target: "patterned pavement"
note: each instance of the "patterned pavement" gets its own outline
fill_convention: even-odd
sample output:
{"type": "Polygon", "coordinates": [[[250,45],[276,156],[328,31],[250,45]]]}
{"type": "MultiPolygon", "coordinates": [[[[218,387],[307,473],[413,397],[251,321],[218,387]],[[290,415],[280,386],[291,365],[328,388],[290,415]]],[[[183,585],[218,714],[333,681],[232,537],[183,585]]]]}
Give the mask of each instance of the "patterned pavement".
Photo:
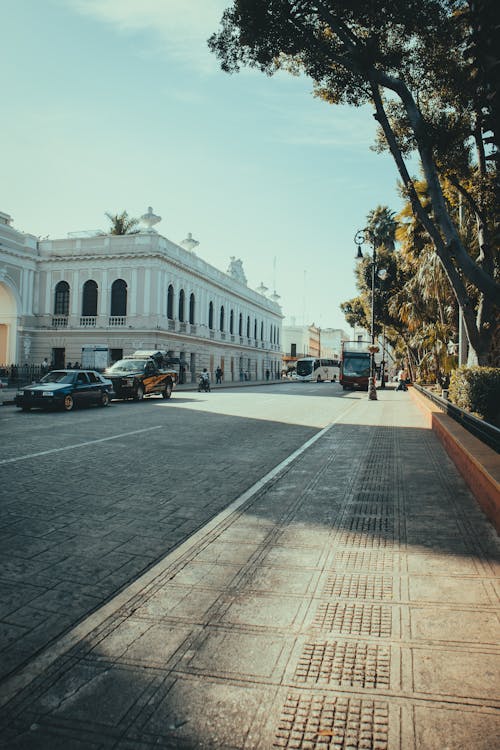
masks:
{"type": "Polygon", "coordinates": [[[293,748],[308,750],[489,750],[500,745],[499,540],[431,431],[425,429],[418,408],[402,394],[387,390],[377,402],[357,401],[344,419],[310,440],[306,449],[221,513],[147,573],[50,648],[5,687],[0,719],[0,747],[39,750],[114,748],[121,750],[211,748],[218,750],[293,748]]]}

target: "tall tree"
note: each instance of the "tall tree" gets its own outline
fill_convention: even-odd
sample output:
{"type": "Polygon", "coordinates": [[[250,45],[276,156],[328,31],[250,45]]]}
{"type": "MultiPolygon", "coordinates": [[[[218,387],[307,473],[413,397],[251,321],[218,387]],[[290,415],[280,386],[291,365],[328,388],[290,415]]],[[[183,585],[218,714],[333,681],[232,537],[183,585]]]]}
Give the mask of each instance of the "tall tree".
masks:
{"type": "Polygon", "coordinates": [[[139,224],[139,219],[131,217],[129,217],[127,211],[123,210],[121,214],[113,214],[106,212],[106,216],[111,223],[109,234],[116,235],[134,234],[140,231],[134,228],[139,224]]]}
{"type": "Polygon", "coordinates": [[[486,11],[497,20],[490,33],[499,35],[498,11],[490,11],[494,4],[478,0],[388,0],[378,4],[370,0],[235,0],[222,16],[221,28],[208,42],[226,72],[237,72],[242,65],[256,67],[270,76],[280,69],[304,72],[313,79],[316,94],[334,104],[345,103],[357,106],[371,102],[380,128],[382,141],[393,157],[413,211],[428,234],[463,313],[469,341],[480,363],[487,363],[492,335],[490,318],[500,298],[498,245],[494,230],[497,225],[495,194],[497,182],[497,161],[484,159],[487,139],[485,116],[489,106],[487,96],[478,101],[470,67],[478,52],[469,47],[479,26],[487,36],[482,21],[486,11]],[[443,180],[453,177],[464,197],[477,211],[477,253],[464,244],[445,197],[443,180]],[[405,158],[411,152],[418,154],[427,185],[429,206],[422,204],[405,158]],[[478,305],[469,291],[472,286],[478,291],[478,305]],[[476,156],[470,148],[471,137],[476,145],[476,156]]]}

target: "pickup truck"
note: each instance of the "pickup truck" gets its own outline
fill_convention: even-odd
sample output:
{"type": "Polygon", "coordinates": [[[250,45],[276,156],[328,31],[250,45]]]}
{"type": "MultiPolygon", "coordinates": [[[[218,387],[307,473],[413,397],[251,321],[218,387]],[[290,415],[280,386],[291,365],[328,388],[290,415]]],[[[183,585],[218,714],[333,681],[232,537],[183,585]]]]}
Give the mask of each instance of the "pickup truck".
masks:
{"type": "Polygon", "coordinates": [[[174,368],[168,365],[168,359],[165,352],[151,351],[137,351],[132,355],[118,361],[105,370],[105,377],[112,381],[115,398],[141,400],[146,396],[153,394],[161,394],[163,398],[167,399],[171,397],[173,389],[178,381],[178,373],[174,368]]]}

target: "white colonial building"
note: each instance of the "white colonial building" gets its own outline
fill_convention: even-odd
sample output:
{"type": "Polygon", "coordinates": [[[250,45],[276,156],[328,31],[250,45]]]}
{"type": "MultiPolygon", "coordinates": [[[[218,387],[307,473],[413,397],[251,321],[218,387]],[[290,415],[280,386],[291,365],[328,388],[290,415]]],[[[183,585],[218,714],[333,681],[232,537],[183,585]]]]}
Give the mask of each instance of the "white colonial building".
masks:
{"type": "Polygon", "coordinates": [[[282,312],[276,301],[248,287],[240,260],[233,257],[226,274],[208,263],[192,251],[198,243],[190,235],[181,245],[175,244],[151,228],[159,220],[150,209],[144,218],[148,228],[136,234],[119,235],[85,234],[54,240],[42,240],[14,229],[10,215],[0,212],[0,364],[40,364],[45,357],[56,366],[81,360],[83,346],[108,346],[111,361],[140,349],[168,350],[181,360],[183,373],[189,381],[205,366],[213,373],[218,366],[222,368],[225,380],[264,379],[268,370],[271,377],[278,377],[281,367],[282,312]]]}

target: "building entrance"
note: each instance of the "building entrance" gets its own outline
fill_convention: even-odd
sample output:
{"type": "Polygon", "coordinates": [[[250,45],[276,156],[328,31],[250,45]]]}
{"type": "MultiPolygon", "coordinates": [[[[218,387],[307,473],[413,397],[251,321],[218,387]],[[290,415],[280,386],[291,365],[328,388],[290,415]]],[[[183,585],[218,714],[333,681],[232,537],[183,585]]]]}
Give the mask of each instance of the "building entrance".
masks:
{"type": "Polygon", "coordinates": [[[16,363],[17,359],[17,307],[16,300],[12,292],[6,284],[0,283],[0,364],[7,364],[16,363]]]}

